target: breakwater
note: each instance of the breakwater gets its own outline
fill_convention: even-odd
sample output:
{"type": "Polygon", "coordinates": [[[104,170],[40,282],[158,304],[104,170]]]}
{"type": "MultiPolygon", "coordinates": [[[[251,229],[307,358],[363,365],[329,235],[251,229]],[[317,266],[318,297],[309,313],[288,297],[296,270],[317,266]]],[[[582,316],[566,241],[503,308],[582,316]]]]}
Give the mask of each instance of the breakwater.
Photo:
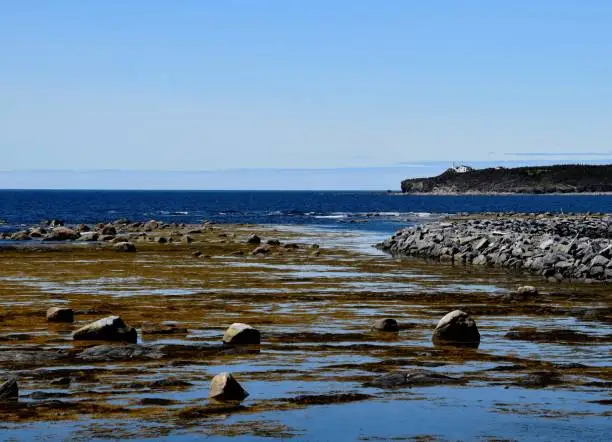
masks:
{"type": "Polygon", "coordinates": [[[419,225],[398,231],[390,238],[379,244],[379,248],[395,256],[416,256],[444,263],[501,267],[540,275],[551,280],[612,281],[612,217],[607,215],[498,214],[482,214],[476,215],[451,217],[441,221],[419,225]]]}

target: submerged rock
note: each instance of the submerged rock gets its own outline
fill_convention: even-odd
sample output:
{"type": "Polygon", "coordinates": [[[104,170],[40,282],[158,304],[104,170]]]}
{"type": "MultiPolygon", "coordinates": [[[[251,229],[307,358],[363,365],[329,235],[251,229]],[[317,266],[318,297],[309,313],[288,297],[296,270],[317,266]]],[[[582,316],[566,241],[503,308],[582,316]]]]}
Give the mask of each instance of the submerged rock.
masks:
{"type": "Polygon", "coordinates": [[[468,314],[460,310],[454,310],[446,315],[440,320],[433,333],[433,339],[434,343],[473,346],[478,346],[480,339],[480,335],[475,322],[468,314]]]}
{"type": "Polygon", "coordinates": [[[380,331],[386,331],[395,332],[399,331],[399,327],[398,323],[395,319],[391,318],[385,318],[383,319],[379,319],[374,322],[372,329],[380,331]]]}
{"type": "Polygon", "coordinates": [[[452,377],[430,371],[422,370],[416,370],[412,371],[400,372],[386,374],[368,382],[364,383],[364,387],[374,387],[384,389],[388,389],[417,386],[429,386],[445,384],[460,384],[465,382],[465,379],[452,377]]]}
{"type": "Polygon", "coordinates": [[[536,372],[526,376],[515,383],[515,385],[524,387],[533,388],[541,388],[546,387],[550,385],[557,385],[561,383],[561,380],[559,374],[555,372],[536,372]]]}
{"type": "Polygon", "coordinates": [[[248,397],[248,393],[232,375],[231,373],[226,372],[215,375],[211,382],[209,394],[209,398],[225,401],[241,401],[248,397]]]}
{"type": "Polygon", "coordinates": [[[19,392],[18,385],[16,378],[12,378],[7,380],[0,384],[0,401],[17,400],[19,392]]]}
{"type": "Polygon", "coordinates": [[[74,313],[71,308],[59,307],[52,307],[47,310],[46,315],[48,321],[53,322],[65,322],[70,323],[74,321],[74,313]]]}
{"type": "Polygon", "coordinates": [[[259,331],[247,324],[241,323],[234,323],[226,330],[223,336],[223,342],[227,344],[260,344],[261,340],[261,335],[259,331]]]}
{"type": "Polygon", "coordinates": [[[137,334],[136,329],[125,324],[123,320],[118,316],[110,316],[105,318],[98,320],[75,331],[72,335],[74,340],[97,340],[135,342],[137,341],[137,334]]]}
{"type": "Polygon", "coordinates": [[[148,359],[158,359],[163,357],[165,355],[155,346],[148,346],[136,344],[118,345],[110,345],[106,344],[92,347],[86,349],[77,355],[77,358],[88,361],[104,361],[125,360],[148,359]]]}

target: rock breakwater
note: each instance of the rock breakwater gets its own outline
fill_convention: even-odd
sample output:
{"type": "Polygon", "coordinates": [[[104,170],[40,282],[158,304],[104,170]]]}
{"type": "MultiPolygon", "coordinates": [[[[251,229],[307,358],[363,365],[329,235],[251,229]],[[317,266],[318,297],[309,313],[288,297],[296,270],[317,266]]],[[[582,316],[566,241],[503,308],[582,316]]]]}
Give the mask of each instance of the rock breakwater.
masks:
{"type": "Polygon", "coordinates": [[[395,256],[414,256],[451,264],[466,264],[498,267],[529,272],[553,280],[592,280],[612,282],[612,216],[529,214],[481,214],[462,217],[453,217],[437,222],[420,225],[400,230],[377,247],[395,256]]]}

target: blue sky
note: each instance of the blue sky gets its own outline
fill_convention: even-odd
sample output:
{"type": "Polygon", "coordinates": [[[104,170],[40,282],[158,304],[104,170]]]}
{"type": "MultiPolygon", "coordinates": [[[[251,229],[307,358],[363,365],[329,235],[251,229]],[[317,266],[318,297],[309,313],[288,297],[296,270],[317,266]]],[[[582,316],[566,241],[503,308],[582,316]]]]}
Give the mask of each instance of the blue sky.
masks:
{"type": "MultiPolygon", "coordinates": [[[[152,170],[157,171],[257,169],[269,180],[274,169],[342,170],[351,175],[355,169],[373,168],[368,178],[374,184],[383,167],[394,177],[422,171],[400,170],[412,163],[540,161],[555,162],[607,162],[612,156],[612,2],[606,0],[320,1],[212,1],[24,0],[0,5],[0,170],[152,170]]],[[[337,187],[345,186],[338,171],[337,187]]],[[[387,180],[379,188],[389,188],[387,180]]]]}

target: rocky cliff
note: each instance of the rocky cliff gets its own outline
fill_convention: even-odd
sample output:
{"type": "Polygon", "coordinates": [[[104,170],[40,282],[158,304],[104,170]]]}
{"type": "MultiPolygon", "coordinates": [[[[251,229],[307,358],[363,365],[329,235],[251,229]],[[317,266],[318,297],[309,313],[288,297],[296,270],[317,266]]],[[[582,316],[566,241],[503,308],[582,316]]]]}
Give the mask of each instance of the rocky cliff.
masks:
{"type": "Polygon", "coordinates": [[[403,193],[437,193],[441,194],[464,193],[530,193],[534,194],[557,193],[612,192],[612,165],[556,165],[548,166],[509,168],[492,168],[472,170],[460,174],[452,168],[435,177],[402,180],[401,187],[403,193]]]}

